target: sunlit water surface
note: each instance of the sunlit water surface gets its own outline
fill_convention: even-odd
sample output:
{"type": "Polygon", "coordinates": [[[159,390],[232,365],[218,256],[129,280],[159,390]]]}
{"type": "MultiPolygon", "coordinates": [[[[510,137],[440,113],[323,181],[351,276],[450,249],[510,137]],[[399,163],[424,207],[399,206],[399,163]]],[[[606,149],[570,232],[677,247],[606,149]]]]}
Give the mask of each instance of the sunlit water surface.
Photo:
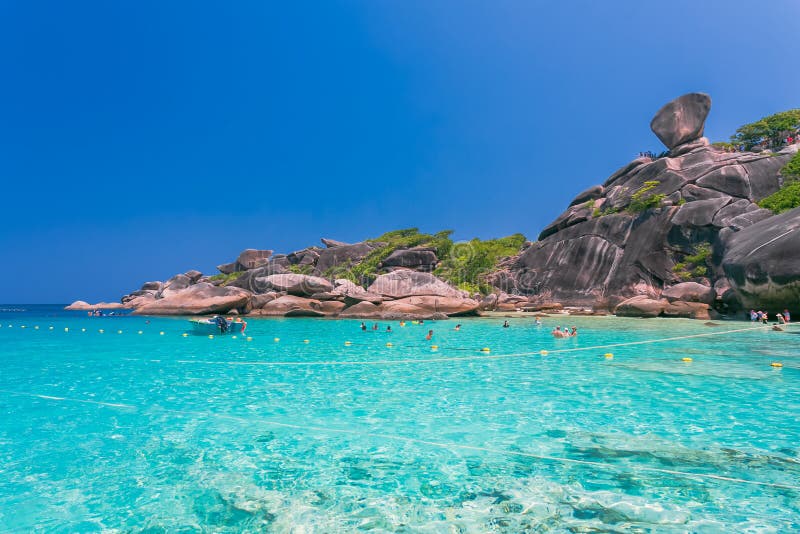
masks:
{"type": "Polygon", "coordinates": [[[497,319],[467,319],[393,327],[394,332],[360,332],[358,320],[249,320],[245,336],[185,336],[187,320],[128,317],[91,318],[52,307],[5,306],[0,317],[0,531],[21,532],[733,532],[783,532],[800,530],[800,326],[784,333],[760,330],[608,348],[598,346],[748,328],[750,323],[602,318],[546,318],[540,328],[530,319],[510,319],[510,329],[497,319]],[[548,334],[554,325],[578,325],[579,337],[557,341],[548,334]]]}

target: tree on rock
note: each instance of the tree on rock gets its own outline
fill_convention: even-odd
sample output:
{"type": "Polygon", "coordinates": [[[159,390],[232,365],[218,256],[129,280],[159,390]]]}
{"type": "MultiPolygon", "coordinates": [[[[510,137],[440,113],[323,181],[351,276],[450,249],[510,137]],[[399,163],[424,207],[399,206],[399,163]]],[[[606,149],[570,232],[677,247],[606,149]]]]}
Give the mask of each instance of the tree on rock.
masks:
{"type": "Polygon", "coordinates": [[[792,109],[765,117],[755,122],[741,126],[731,138],[733,144],[741,146],[746,150],[750,150],[756,146],[765,143],[769,147],[781,146],[786,136],[796,132],[800,127],[800,109],[792,109]]]}

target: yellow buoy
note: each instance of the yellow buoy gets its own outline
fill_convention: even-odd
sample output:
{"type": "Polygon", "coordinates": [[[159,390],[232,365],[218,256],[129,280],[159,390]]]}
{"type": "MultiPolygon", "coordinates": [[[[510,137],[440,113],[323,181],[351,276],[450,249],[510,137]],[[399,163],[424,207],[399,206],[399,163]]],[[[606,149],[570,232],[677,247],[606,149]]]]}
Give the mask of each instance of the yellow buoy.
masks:
{"type": "Polygon", "coordinates": [[[37,326],[34,326],[35,331],[36,330],[40,329],[39,328],[38,324],[37,326]]]}
{"type": "Polygon", "coordinates": [[[160,330],[159,335],[165,335],[165,334],[162,330],[161,332],[160,330]]]}
{"type": "MultiPolygon", "coordinates": [[[[49,330],[53,330],[54,328],[53,326],[49,326],[49,330]]],[[[11,327],[11,325],[8,326],[11,327]]]]}
{"type": "Polygon", "coordinates": [[[274,337],[274,342],[279,342],[280,340],[280,338],[276,337],[275,339],[274,337]]]}
{"type": "Polygon", "coordinates": [[[122,334],[123,332],[122,330],[118,330],[117,332],[118,334],[122,334]]]}
{"type": "Polygon", "coordinates": [[[246,340],[248,341],[252,341],[253,338],[251,337],[247,337],[246,340]]]}
{"type": "Polygon", "coordinates": [[[237,339],[237,337],[238,336],[234,335],[233,334],[232,339],[237,339]]]}
{"type": "Polygon", "coordinates": [[[188,333],[183,333],[182,336],[183,337],[185,338],[188,337],[188,333]]]}
{"type": "Polygon", "coordinates": [[[210,339],[214,339],[214,335],[208,335],[209,340],[210,339]]]}
{"type": "Polygon", "coordinates": [[[772,362],[770,365],[775,368],[782,368],[783,366],[783,364],[779,362],[772,362]]]}
{"type": "Polygon", "coordinates": [[[607,353],[603,356],[607,359],[613,359],[613,353],[607,353]]]}
{"type": "Polygon", "coordinates": [[[309,341],[311,340],[305,339],[304,338],[303,343],[307,344],[311,342],[309,341]]]}
{"type": "Polygon", "coordinates": [[[481,352],[490,352],[490,348],[489,347],[485,347],[481,349],[481,352]]]}
{"type": "Polygon", "coordinates": [[[548,351],[546,350],[541,350],[540,353],[540,355],[544,356],[548,355],[548,351]]]}
{"type": "Polygon", "coordinates": [[[104,334],[104,330],[103,329],[99,329],[98,332],[102,334],[103,332],[104,334]]]}
{"type": "Polygon", "coordinates": [[[138,335],[142,335],[143,333],[142,329],[141,331],[140,329],[137,333],[138,335]]]}
{"type": "Polygon", "coordinates": [[[693,360],[692,358],[688,357],[683,357],[681,360],[684,362],[692,362],[693,360]]]}
{"type": "Polygon", "coordinates": [[[386,345],[386,347],[392,347],[393,345],[391,342],[387,342],[386,345]]]}
{"type": "Polygon", "coordinates": [[[348,341],[345,341],[344,344],[345,346],[349,346],[352,345],[352,342],[348,341]]]}
{"type": "MultiPolygon", "coordinates": [[[[86,328],[82,328],[81,331],[82,332],[86,332],[86,328]]],[[[39,328],[37,327],[36,327],[37,329],[39,328]]]]}
{"type": "Polygon", "coordinates": [[[23,325],[19,328],[25,329],[26,327],[27,326],[23,325]]]}
{"type": "Polygon", "coordinates": [[[64,330],[64,332],[69,332],[69,328],[67,327],[65,327],[64,330]]]}
{"type": "Polygon", "coordinates": [[[431,348],[433,350],[437,350],[439,348],[438,345],[432,345],[431,348]]]}

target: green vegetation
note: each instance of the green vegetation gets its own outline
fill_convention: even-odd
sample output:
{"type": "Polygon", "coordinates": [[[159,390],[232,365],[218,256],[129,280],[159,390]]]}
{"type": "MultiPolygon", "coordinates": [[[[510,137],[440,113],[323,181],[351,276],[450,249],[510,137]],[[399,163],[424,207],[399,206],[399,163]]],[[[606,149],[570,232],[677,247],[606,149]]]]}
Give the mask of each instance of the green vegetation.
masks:
{"type": "Polygon", "coordinates": [[[362,260],[351,265],[341,263],[322,274],[327,278],[345,278],[360,284],[369,285],[380,273],[380,264],[396,250],[417,247],[425,247],[433,249],[440,260],[434,274],[439,277],[466,291],[488,293],[491,289],[484,279],[496,266],[500,259],[517,254],[526,240],[522,233],[502,238],[484,241],[477,239],[465,242],[454,243],[450,237],[453,231],[447,230],[432,234],[422,233],[416,228],[409,228],[386,233],[367,242],[383,245],[372,251],[362,260]]]}
{"type": "Polygon", "coordinates": [[[600,217],[613,214],[621,212],[619,208],[609,207],[602,210],[596,207],[592,214],[592,217],[600,217]]]}
{"type": "Polygon", "coordinates": [[[222,281],[222,285],[224,286],[235,280],[240,277],[244,273],[240,272],[234,272],[229,274],[224,274],[220,273],[209,277],[209,280],[214,281],[222,281]]]}
{"type": "Polygon", "coordinates": [[[681,279],[685,281],[695,278],[706,276],[709,266],[708,262],[711,257],[712,249],[710,243],[700,243],[695,248],[694,254],[685,256],[684,261],[676,263],[672,269],[675,274],[681,279]]]}
{"type": "Polygon", "coordinates": [[[785,179],[783,186],[778,191],[763,199],[758,203],[760,207],[768,209],[774,213],[778,214],[800,206],[800,152],[797,152],[787,163],[780,172],[785,179]]]}
{"type": "Polygon", "coordinates": [[[787,163],[780,171],[780,173],[785,179],[790,180],[800,180],[800,151],[798,151],[787,163]]]}
{"type": "Polygon", "coordinates": [[[496,266],[501,259],[517,254],[527,239],[523,235],[518,233],[502,238],[482,241],[476,238],[466,242],[452,243],[448,254],[444,256],[439,256],[441,262],[433,274],[452,283],[461,289],[474,293],[490,293],[491,289],[485,278],[496,266]]]}
{"type": "Polygon", "coordinates": [[[665,196],[664,194],[648,194],[654,189],[661,184],[657,179],[652,181],[646,181],[631,197],[631,201],[627,208],[628,211],[632,213],[640,213],[647,210],[647,209],[659,207],[665,196]]]}
{"type": "Polygon", "coordinates": [[[768,209],[774,213],[778,214],[800,206],[800,181],[794,180],[785,183],[781,189],[775,193],[765,198],[759,202],[759,206],[763,208],[768,209]]]}
{"type": "Polygon", "coordinates": [[[293,265],[288,265],[287,270],[295,274],[312,275],[314,270],[314,265],[302,265],[297,264],[293,265]]]}
{"type": "Polygon", "coordinates": [[[737,147],[733,143],[727,142],[715,142],[711,144],[711,146],[730,152],[736,151],[737,147]]]}
{"type": "Polygon", "coordinates": [[[769,147],[781,146],[787,134],[800,129],[800,109],[793,109],[765,117],[755,122],[741,126],[730,139],[733,145],[740,146],[745,150],[749,150],[764,142],[769,147]]]}

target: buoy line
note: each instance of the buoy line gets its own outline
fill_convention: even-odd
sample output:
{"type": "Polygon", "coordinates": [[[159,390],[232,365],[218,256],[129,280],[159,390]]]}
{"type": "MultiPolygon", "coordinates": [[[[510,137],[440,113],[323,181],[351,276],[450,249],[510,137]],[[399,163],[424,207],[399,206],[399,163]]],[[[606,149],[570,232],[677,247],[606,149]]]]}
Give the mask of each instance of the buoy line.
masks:
{"type": "Polygon", "coordinates": [[[453,452],[457,450],[484,452],[501,456],[510,456],[528,458],[553,463],[580,465],[609,470],[658,473],[703,480],[712,480],[794,491],[800,492],[800,487],[795,485],[752,480],[709,473],[693,473],[684,471],[639,465],[618,465],[602,462],[524,452],[472,445],[434,441],[406,436],[382,433],[364,432],[358,430],[286,423],[269,419],[257,418],[252,419],[231,415],[189,410],[178,410],[157,406],[150,406],[145,410],[133,405],[121,403],[113,403],[31,393],[0,390],[0,393],[37,398],[48,401],[86,403],[115,408],[135,409],[141,411],[156,411],[178,415],[195,417],[199,416],[230,420],[249,425],[255,422],[271,426],[314,432],[340,434],[411,443],[444,449],[453,452]]]}
{"type": "MultiPolygon", "coordinates": [[[[220,365],[243,366],[347,366],[370,365],[417,364],[462,361],[473,361],[494,360],[539,355],[556,354],[585,351],[591,351],[618,347],[642,345],[687,339],[717,336],[741,332],[763,330],[773,325],[763,325],[756,327],[750,327],[723,331],[684,335],[665,338],[580,347],[504,354],[442,357],[437,358],[398,359],[366,360],[349,360],[299,361],[255,361],[251,360],[239,361],[213,360],[176,360],[180,364],[220,365]]],[[[441,345],[441,350],[453,350],[441,345]]],[[[485,352],[484,349],[469,349],[485,352]]]]}

